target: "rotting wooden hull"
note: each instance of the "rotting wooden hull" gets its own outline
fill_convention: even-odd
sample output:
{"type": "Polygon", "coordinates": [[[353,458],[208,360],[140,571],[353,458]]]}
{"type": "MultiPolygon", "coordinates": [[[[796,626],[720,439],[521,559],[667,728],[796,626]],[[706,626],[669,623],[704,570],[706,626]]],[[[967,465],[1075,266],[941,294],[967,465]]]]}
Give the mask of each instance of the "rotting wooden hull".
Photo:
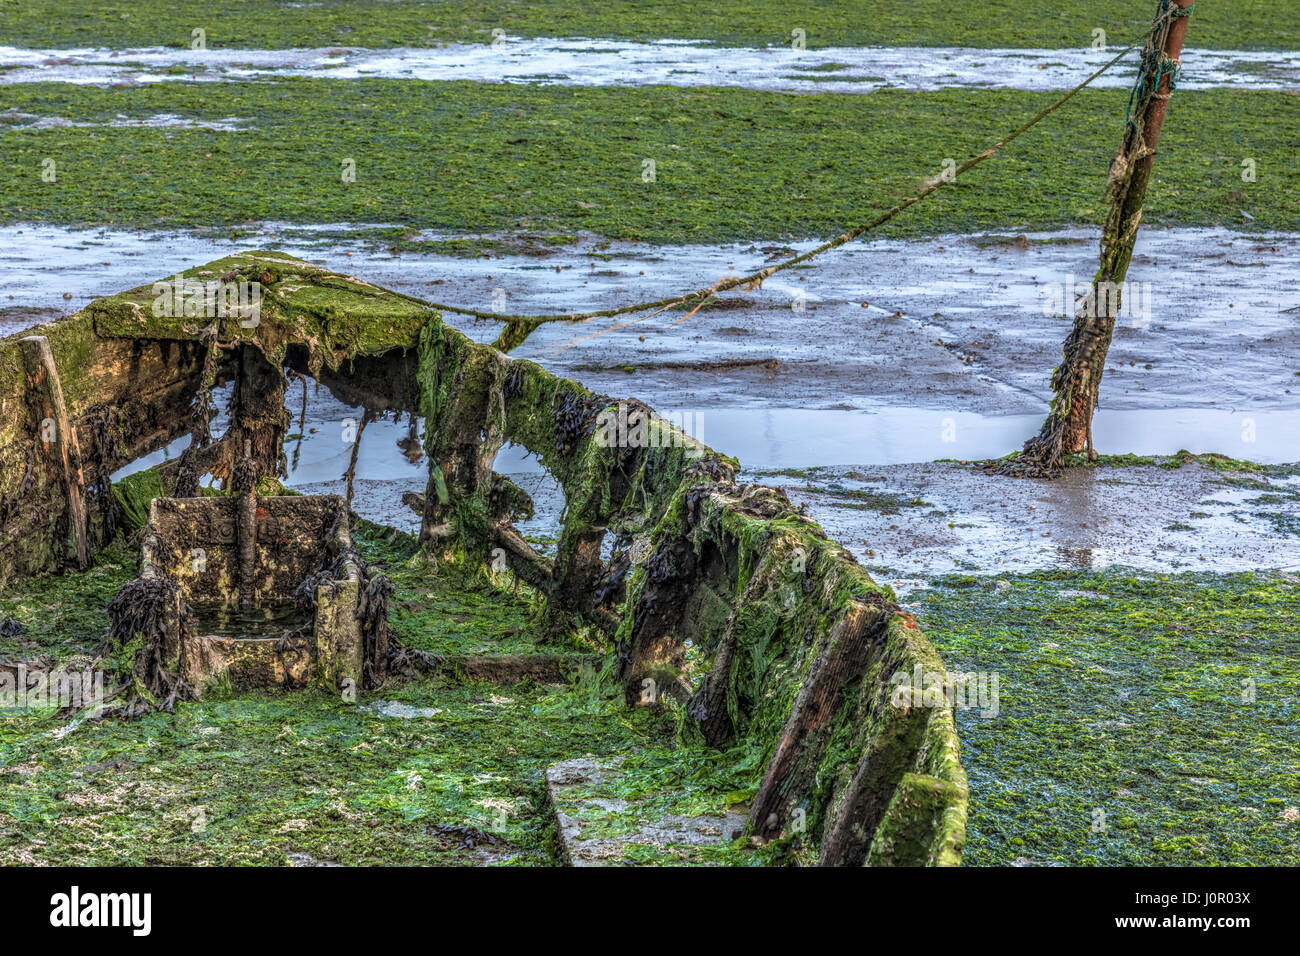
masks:
{"type": "MultiPolygon", "coordinates": [[[[941,660],[923,633],[844,549],[773,489],[735,485],[736,462],[697,442],[635,400],[621,403],[652,428],[610,441],[604,426],[620,402],[471,340],[414,300],[279,254],[252,251],[186,272],[187,281],[258,281],[263,295],[255,323],[196,314],[157,315],[152,285],[98,300],[74,316],[0,341],[0,580],[80,565],[118,524],[106,476],[195,428],[193,403],[213,377],[265,383],[260,407],[231,429],[258,454],[278,457],[283,390],[266,371],[287,368],[315,376],[344,399],[375,411],[404,411],[425,416],[429,474],[421,536],[431,560],[473,567],[500,561],[547,597],[539,640],[583,622],[609,635],[629,706],[660,706],[667,696],[682,703],[701,734],[715,747],[743,743],[760,751],[766,769],[751,801],[750,827],[761,838],[804,837],[818,847],[822,864],[953,865],[961,861],[968,795],[951,709],[945,697],[898,695],[897,678],[923,674],[927,687],[948,685],[941,660]],[[541,558],[515,531],[511,520],[530,506],[526,496],[491,468],[507,441],[534,452],[564,489],[567,509],[555,560],[541,558]],[[602,542],[611,533],[618,544],[611,562],[602,560],[602,542]]],[[[202,451],[205,471],[219,468],[225,450],[220,440],[202,451]]]]}

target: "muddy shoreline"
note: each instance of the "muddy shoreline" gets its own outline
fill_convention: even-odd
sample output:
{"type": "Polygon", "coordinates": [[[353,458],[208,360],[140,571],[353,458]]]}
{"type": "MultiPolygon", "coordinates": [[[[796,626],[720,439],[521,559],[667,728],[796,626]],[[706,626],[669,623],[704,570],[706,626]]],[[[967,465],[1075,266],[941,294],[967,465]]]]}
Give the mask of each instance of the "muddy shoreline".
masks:
{"type": "MultiPolygon", "coordinates": [[[[928,239],[855,242],[803,268],[778,275],[753,292],[727,296],[683,322],[683,312],[630,323],[625,319],[543,325],[516,353],[610,395],[636,395],[664,409],[783,408],[874,410],[890,405],[992,415],[1040,414],[1068,325],[1063,313],[1048,314],[1073,283],[1085,284],[1096,264],[1096,231],[1077,228],[1015,235],[936,236],[928,239]]],[[[338,237],[313,241],[308,230],[283,243],[278,225],[233,242],[187,233],[85,232],[31,225],[0,229],[0,265],[10,277],[8,306],[0,315],[0,335],[81,307],[95,297],[237,249],[279,246],[310,260],[409,293],[485,310],[553,312],[603,308],[694,288],[808,248],[812,242],[769,245],[658,246],[586,238],[546,254],[471,258],[389,253],[338,237]]],[[[1121,317],[1110,352],[1101,410],[1171,409],[1292,410],[1300,401],[1300,235],[1246,235],[1220,229],[1147,229],[1140,236],[1129,277],[1140,313],[1121,317]]],[[[501,326],[450,315],[447,320],[480,342],[494,339],[501,326]]],[[[1236,457],[1252,457],[1247,448],[1219,448],[1236,457]]]]}
{"type": "MultiPolygon", "coordinates": [[[[372,50],[343,46],[313,49],[28,49],[0,46],[0,85],[33,82],[95,83],[216,82],[306,75],[334,79],[383,78],[408,80],[600,86],[719,86],[796,93],[870,93],[880,89],[929,90],[958,87],[1036,91],[1069,89],[1114,58],[1123,47],[1070,49],[931,47],[715,47],[703,41],[663,40],[651,43],[602,39],[501,37],[502,42],[372,50]]],[[[1300,89],[1300,54],[1294,52],[1192,49],[1185,51],[1183,88],[1193,90],[1223,87],[1264,90],[1300,89]]],[[[1095,85],[1101,88],[1128,88],[1132,66],[1103,75],[1095,85]]]]}
{"type": "MultiPolygon", "coordinates": [[[[1082,469],[1055,483],[991,480],[962,467],[917,462],[987,458],[1011,452],[1035,430],[1046,408],[1047,380],[1066,330],[1064,317],[1044,315],[1053,287],[1087,275],[1096,255],[1092,230],[1076,229],[1016,236],[990,235],[858,243],[682,321],[681,312],[619,327],[625,319],[544,326],[516,352],[604,394],[641,397],[663,412],[681,412],[688,432],[732,455],[766,483],[781,484],[863,562],[896,575],[936,574],[963,568],[1130,566],[1216,570],[1291,566],[1277,522],[1241,501],[1206,507],[1217,473],[1194,478],[1197,469],[1082,469]],[[811,483],[921,498],[934,507],[884,516],[840,495],[806,490],[811,483]],[[819,468],[814,480],[793,481],[771,473],[819,468]],[[883,484],[855,486],[854,473],[885,476],[883,484]],[[1068,518],[1075,507],[1097,512],[1095,522],[1068,518]]],[[[1300,459],[1300,311],[1300,236],[1244,236],[1220,230],[1171,229],[1143,232],[1130,279],[1147,287],[1137,302],[1150,309],[1117,328],[1097,419],[1098,448],[1104,453],[1170,454],[1179,449],[1278,463],[1300,459]],[[1178,283],[1161,267],[1177,261],[1178,283]]],[[[404,291],[471,306],[490,303],[499,288],[510,312],[594,308],[702,286],[731,271],[782,258],[805,244],[658,247],[586,238],[546,254],[472,258],[384,253],[356,240],[325,247],[307,231],[298,235],[308,258],[404,291]]],[[[164,246],[155,234],[81,232],[31,226],[9,230],[6,261],[15,302],[0,317],[0,331],[9,333],[81,306],[98,293],[158,277],[160,252],[175,269],[237,244],[181,233],[164,246]]],[[[350,452],[342,433],[361,415],[323,390],[309,389],[307,420],[300,429],[301,384],[286,397],[295,420],[287,446],[293,487],[314,493],[339,492],[350,452]]],[[[424,490],[423,471],[397,448],[409,424],[382,420],[368,426],[360,459],[357,511],[365,517],[411,530],[416,519],[402,495],[424,490]]],[[[526,530],[543,541],[554,534],[563,500],[533,462],[506,449],[497,469],[530,486],[539,514],[526,530]]],[[[447,317],[481,342],[495,338],[499,324],[447,317]]],[[[242,248],[276,241],[269,234],[239,240],[242,248]]]]}

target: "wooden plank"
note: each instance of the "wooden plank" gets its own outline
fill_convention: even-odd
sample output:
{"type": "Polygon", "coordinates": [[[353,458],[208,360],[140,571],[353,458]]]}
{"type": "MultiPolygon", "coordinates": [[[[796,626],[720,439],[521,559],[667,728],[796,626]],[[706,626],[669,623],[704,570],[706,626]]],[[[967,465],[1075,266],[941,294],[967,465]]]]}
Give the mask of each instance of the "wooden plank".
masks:
{"type": "Polygon", "coordinates": [[[65,492],[74,539],[75,559],[78,567],[84,569],[90,563],[84,495],[85,484],[78,438],[67,411],[60,378],[48,339],[44,336],[28,336],[20,339],[27,374],[28,400],[37,425],[36,441],[38,450],[53,461],[55,471],[60,474],[65,492]]]}
{"type": "Polygon", "coordinates": [[[750,812],[750,822],[755,833],[766,838],[776,837],[791,824],[796,809],[804,802],[815,787],[819,760],[830,734],[830,725],[841,704],[845,688],[862,675],[876,646],[875,639],[888,612],[881,608],[854,602],[844,613],[802,684],[774,754],[756,794],[750,812]]]}

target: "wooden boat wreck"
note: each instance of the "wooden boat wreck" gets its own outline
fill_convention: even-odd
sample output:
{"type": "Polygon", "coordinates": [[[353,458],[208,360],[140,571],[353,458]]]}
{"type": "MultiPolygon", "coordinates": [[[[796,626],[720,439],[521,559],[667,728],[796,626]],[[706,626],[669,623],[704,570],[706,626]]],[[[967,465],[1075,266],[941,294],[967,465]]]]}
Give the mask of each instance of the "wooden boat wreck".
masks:
{"type": "MultiPolygon", "coordinates": [[[[208,558],[226,568],[221,600],[238,603],[240,546],[258,538],[231,533],[244,507],[268,509],[255,486],[281,472],[288,376],[312,378],[367,414],[404,413],[423,417],[429,476],[419,535],[426,561],[470,571],[500,562],[545,600],[533,627],[539,645],[578,626],[601,634],[630,708],[675,702],[714,748],[749,739],[764,755],[748,810],[748,832],[760,840],[805,833],[822,865],[956,865],[964,844],[967,795],[949,696],[897,692],[901,680],[951,685],[938,655],[920,628],[844,549],[774,489],[736,483],[737,462],[694,440],[639,401],[610,398],[469,338],[416,300],[275,252],[246,252],[186,272],[161,290],[153,284],[97,300],[72,316],[0,341],[0,581],[89,566],[95,552],[124,531],[124,515],[111,490],[114,472],[188,434],[191,446],[159,469],[165,496],[156,500],[144,547],[141,578],[184,578],[185,570],[162,556],[164,536],[187,552],[203,544],[196,532],[180,541],[187,509],[230,527],[213,532],[208,558]],[[536,551],[514,526],[532,508],[527,495],[492,467],[506,442],[534,453],[563,489],[566,505],[554,558],[536,551]],[[209,434],[210,394],[217,381],[234,382],[230,426],[220,438],[209,434]],[[222,307],[223,289],[234,283],[256,284],[256,314],[222,307]],[[615,410],[657,438],[610,438],[605,427],[615,410]],[[206,474],[219,478],[232,496],[204,506],[195,489],[206,474]]],[[[345,662],[312,670],[325,685],[359,680],[365,688],[388,681],[383,627],[362,621],[369,637],[352,636],[345,662]]],[[[349,551],[346,545],[263,572],[255,605],[349,551]]],[[[365,583],[354,568],[335,573],[337,601],[364,603],[365,583]]],[[[274,503],[271,518],[309,523],[315,539],[327,537],[321,514],[274,503]]],[[[173,669],[188,627],[176,623],[158,659],[173,669]]],[[[304,640],[295,648],[314,660],[329,642],[304,640]]],[[[286,672],[260,655],[264,670],[283,682],[286,672]]],[[[289,685],[311,683],[294,670],[289,685]]]]}

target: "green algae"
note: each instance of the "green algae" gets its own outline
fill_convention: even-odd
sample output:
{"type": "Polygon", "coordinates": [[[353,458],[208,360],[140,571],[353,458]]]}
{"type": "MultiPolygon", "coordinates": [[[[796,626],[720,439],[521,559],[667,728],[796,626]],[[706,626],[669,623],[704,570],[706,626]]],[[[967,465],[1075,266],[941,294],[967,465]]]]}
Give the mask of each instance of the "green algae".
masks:
{"type": "MultiPolygon", "coordinates": [[[[889,676],[901,668],[910,674],[913,666],[940,675],[944,666],[911,618],[895,612],[890,591],[873,582],[839,546],[771,489],[731,492],[702,488],[673,501],[651,536],[657,550],[653,561],[633,569],[628,586],[629,609],[616,636],[620,647],[631,648],[623,685],[633,690],[647,674],[663,688],[690,684],[692,721],[682,721],[683,743],[693,745],[704,739],[723,749],[738,792],[753,797],[748,820],[757,833],[773,839],[769,852],[808,857],[829,852],[834,863],[861,861],[833,844],[846,800],[861,800],[864,787],[886,795],[909,772],[948,781],[952,789],[931,790],[937,826],[927,827],[914,846],[899,845],[899,859],[916,865],[959,861],[965,814],[965,781],[948,712],[898,709],[887,702],[889,676]],[[664,628],[647,608],[675,605],[696,589],[710,592],[725,608],[723,614],[709,614],[707,600],[688,606],[691,625],[676,638],[690,641],[696,654],[665,654],[659,639],[664,628]],[[828,668],[838,672],[832,689],[821,684],[828,668]],[[701,576],[708,584],[681,585],[701,576]]],[[[621,822],[631,827],[639,814],[621,822]]]]}
{"type": "Polygon", "coordinates": [[[576,752],[623,752],[665,739],[652,714],[623,714],[621,701],[610,700],[603,714],[574,715],[563,689],[522,686],[504,689],[424,680],[349,702],[313,693],[251,693],[189,705],[176,715],[156,715],[133,722],[83,725],[55,744],[48,737],[54,725],[26,716],[0,718],[0,777],[6,781],[0,825],[22,835],[0,851],[5,862],[34,861],[71,864],[284,864],[291,852],[342,864],[448,864],[480,862],[479,851],[439,831],[449,827],[487,831],[509,844],[496,850],[516,863],[549,863],[550,821],[541,808],[543,768],[576,752]],[[381,701],[405,705],[429,716],[390,717],[372,705],[381,701]]]}
{"type": "MultiPolygon", "coordinates": [[[[548,865],[556,862],[553,826],[544,798],[544,767],[577,754],[627,758],[619,795],[653,814],[720,812],[730,796],[763,769],[749,751],[718,752],[684,736],[679,712],[627,708],[608,664],[566,686],[540,686],[528,680],[509,688],[429,676],[348,699],[312,692],[213,693],[171,715],[156,714],[131,722],[83,723],[70,730],[43,712],[0,712],[0,829],[20,835],[0,848],[0,862],[156,865],[330,863],[441,865],[548,865]]],[[[353,534],[364,555],[394,581],[393,629],[409,646],[438,653],[527,654],[537,649],[526,634],[534,597],[426,564],[413,537],[362,521],[353,534]]],[[[26,639],[61,654],[92,649],[107,628],[106,601],[133,573],[133,555],[124,548],[102,552],[94,570],[81,574],[29,579],[0,599],[0,613],[11,614],[30,627],[26,639]]],[[[786,852],[740,840],[705,848],[629,844],[628,860],[642,863],[770,863],[786,852]]]]}
{"type": "MultiPolygon", "coordinates": [[[[828,236],[888,208],[940,168],[944,158],[977,154],[1056,94],[982,90],[793,95],[734,89],[534,87],[457,82],[418,84],[392,80],[286,79],[263,83],[153,84],[124,89],[53,83],[13,85],[0,98],[5,109],[85,120],[170,113],[188,117],[255,116],[252,129],[228,133],[140,127],[0,130],[11,178],[0,206],[0,220],[151,228],[243,226],[263,219],[296,223],[391,223],[393,248],[424,242],[411,231],[563,235],[584,232],[617,239],[680,243],[828,236]],[[58,183],[41,181],[42,159],[58,157],[58,183]],[[355,183],[341,183],[338,164],[347,157],[358,164],[355,183]],[[659,163],[654,184],[640,181],[641,162],[649,156],[659,163]]],[[[1181,91],[1172,105],[1144,224],[1293,230],[1299,227],[1300,185],[1288,123],[1293,94],[1212,90],[1181,91]],[[1257,160],[1258,182],[1241,184],[1241,158],[1257,160]]],[[[1007,150],[891,223],[882,236],[914,236],[986,230],[1014,232],[1101,220],[1101,186],[1110,156],[1109,140],[1095,133],[1121,124],[1126,91],[1089,90],[1007,150]]],[[[509,238],[460,239],[463,252],[491,251],[509,238]]]]}
{"type": "MultiPolygon", "coordinates": [[[[1268,464],[1235,458],[1217,453],[1195,454],[1181,449],[1172,455],[1143,456],[1131,453],[1111,454],[1099,454],[1091,461],[1085,452],[1065,454],[1062,459],[1067,468],[1100,468],[1159,467],[1169,470],[1177,470],[1189,464],[1197,464],[1210,471],[1283,478],[1300,474],[1300,464],[1268,464]]],[[[961,464],[979,467],[1014,461],[1022,453],[1017,451],[997,459],[981,461],[962,461],[961,464]]],[[[955,459],[944,459],[950,463],[956,463],[955,459]]]]}
{"type": "MultiPolygon", "coordinates": [[[[177,710],[128,722],[83,723],[71,730],[40,713],[0,713],[0,829],[20,835],[0,848],[0,861],[78,864],[280,864],[304,858],[348,864],[553,863],[553,829],[543,804],[544,767],[576,753],[629,754],[648,748],[670,753],[675,728],[667,718],[645,711],[628,712],[611,680],[591,680],[568,686],[540,686],[528,681],[507,689],[426,676],[405,685],[399,681],[353,700],[314,692],[219,694],[177,710]]],[[[108,626],[104,603],[132,573],[121,560],[81,575],[28,581],[27,590],[5,596],[0,608],[25,620],[38,643],[91,643],[108,626]],[[52,593],[63,596],[62,607],[49,607],[52,593]]],[[[413,539],[362,525],[356,539],[370,560],[388,565],[398,589],[394,601],[417,617],[430,608],[472,610],[480,641],[511,633],[527,614],[526,599],[499,592],[485,601],[444,581],[442,589],[409,586],[419,575],[402,573],[415,551],[413,539]]]]}
{"type": "MultiPolygon", "coordinates": [[[[308,366],[315,371],[323,367],[336,371],[360,357],[398,353],[414,344],[420,331],[435,313],[429,308],[352,277],[333,272],[279,252],[248,249],[178,273],[185,283],[240,279],[258,282],[262,291],[258,322],[231,324],[227,331],[230,341],[255,345],[272,365],[283,366],[290,345],[302,345],[308,349],[308,366]]],[[[68,320],[88,325],[93,318],[93,334],[103,337],[150,338],[202,342],[209,319],[200,315],[153,313],[159,297],[153,283],[98,299],[68,320]]],[[[83,389],[90,386],[80,375],[75,380],[83,389]]]]}
{"type": "Polygon", "coordinates": [[[1229,456],[1215,453],[1194,454],[1182,450],[1161,463],[1164,468],[1177,468],[1192,462],[1197,462],[1204,468],[1216,471],[1266,475],[1278,477],[1283,477],[1300,473],[1300,467],[1293,464],[1289,465],[1281,464],[1275,465],[1263,464],[1247,460],[1235,459],[1229,456]]]}
{"type": "Polygon", "coordinates": [[[865,489],[851,489],[837,483],[825,486],[808,486],[800,491],[834,499],[839,507],[855,510],[872,510],[888,515],[898,514],[904,509],[923,507],[932,507],[931,503],[910,495],[865,489]]]}
{"type": "MultiPolygon", "coordinates": [[[[825,504],[850,510],[870,510],[889,515],[898,514],[905,509],[928,507],[933,508],[933,504],[915,496],[882,489],[848,487],[839,478],[845,478],[860,482],[877,482],[885,480],[880,476],[872,477],[856,471],[845,474],[824,465],[801,469],[793,468],[759,471],[754,474],[764,479],[781,478],[801,479],[805,483],[797,489],[802,494],[816,495],[824,499],[825,504]]],[[[936,510],[932,514],[938,518],[947,513],[936,510]]]]}
{"type": "Polygon", "coordinates": [[[126,582],[135,576],[137,554],[119,542],[117,546],[102,549],[95,554],[92,567],[85,572],[34,576],[10,582],[0,593],[0,618],[11,617],[27,628],[27,634],[14,638],[0,637],[0,659],[19,660],[46,654],[58,657],[90,652],[103,640],[109,625],[107,604],[126,582]]]}
{"type": "MultiPolygon", "coordinates": [[[[525,655],[537,653],[538,635],[533,624],[541,598],[532,588],[506,574],[496,577],[467,572],[462,568],[440,568],[422,558],[412,537],[394,533],[363,519],[353,531],[353,539],[363,546],[398,589],[399,597],[390,604],[390,621],[394,634],[411,650],[443,656],[468,655],[525,655]]],[[[571,653],[580,659],[598,648],[574,633],[568,640],[547,644],[547,653],[571,653]]]]}
{"type": "MultiPolygon", "coordinates": [[[[808,47],[851,45],[954,45],[980,47],[1082,47],[1092,43],[1094,28],[1107,30],[1110,44],[1126,43],[1145,33],[1155,6],[1148,0],[1094,0],[1090,4],[1064,5],[1046,0],[993,0],[967,5],[867,0],[745,0],[730,4],[629,2],[594,4],[570,0],[403,0],[336,0],[290,5],[269,0],[147,0],[127,6],[79,0],[0,4],[0,34],[8,44],[42,47],[87,47],[190,46],[192,29],[205,28],[207,45],[214,48],[367,47],[427,46],[453,42],[487,43],[496,30],[523,37],[604,37],[650,41],[662,38],[706,39],[722,45],[789,46],[794,29],[803,29],[808,47]]],[[[1198,5],[1192,27],[1198,47],[1294,49],[1300,30],[1300,11],[1263,0],[1198,5]]]]}
{"type": "Polygon", "coordinates": [[[1000,712],[991,720],[970,709],[956,712],[971,790],[966,865],[1006,865],[1017,862],[1116,865],[1296,865],[1300,860],[1295,797],[1300,790],[1300,740],[1294,732],[1300,708],[1300,582],[1287,573],[1138,575],[1115,569],[1104,573],[1054,571],[1000,578],[951,576],[914,595],[919,619],[951,670],[1000,673],[1000,712]]]}
{"type": "MultiPolygon", "coordinates": [[[[113,484],[112,493],[122,509],[126,522],[125,532],[129,534],[143,527],[148,523],[151,505],[154,498],[167,496],[158,467],[151,467],[128,475],[113,484]]],[[[287,489],[275,478],[265,477],[259,480],[257,491],[263,495],[281,495],[298,493],[287,489]]],[[[216,496],[224,493],[215,487],[203,486],[199,492],[204,496],[216,496]]]]}
{"type": "Polygon", "coordinates": [[[1262,466],[1252,469],[1218,469],[1224,471],[1242,471],[1247,473],[1225,474],[1216,481],[1219,486],[1255,495],[1243,498],[1242,505],[1229,514],[1236,520],[1243,520],[1245,515],[1262,519],[1270,526],[1272,534],[1282,537],[1300,537],[1300,519],[1295,510],[1300,501],[1300,487],[1289,483],[1280,483],[1273,479],[1293,478],[1300,473],[1300,466],[1262,466]],[[1269,510],[1267,506],[1289,506],[1280,510],[1269,510]]]}
{"type": "MultiPolygon", "coordinates": [[[[791,860],[791,847],[782,840],[761,845],[744,834],[714,843],[655,843],[636,836],[645,826],[676,817],[721,816],[731,805],[742,804],[753,795],[754,766],[741,747],[719,752],[700,743],[679,740],[673,748],[646,748],[622,760],[610,780],[569,789],[565,797],[590,803],[565,804],[564,813],[583,822],[582,838],[621,838],[625,862],[641,865],[699,865],[760,866],[781,865],[791,860]]],[[[669,704],[669,712],[680,709],[674,704],[669,704]]]]}

